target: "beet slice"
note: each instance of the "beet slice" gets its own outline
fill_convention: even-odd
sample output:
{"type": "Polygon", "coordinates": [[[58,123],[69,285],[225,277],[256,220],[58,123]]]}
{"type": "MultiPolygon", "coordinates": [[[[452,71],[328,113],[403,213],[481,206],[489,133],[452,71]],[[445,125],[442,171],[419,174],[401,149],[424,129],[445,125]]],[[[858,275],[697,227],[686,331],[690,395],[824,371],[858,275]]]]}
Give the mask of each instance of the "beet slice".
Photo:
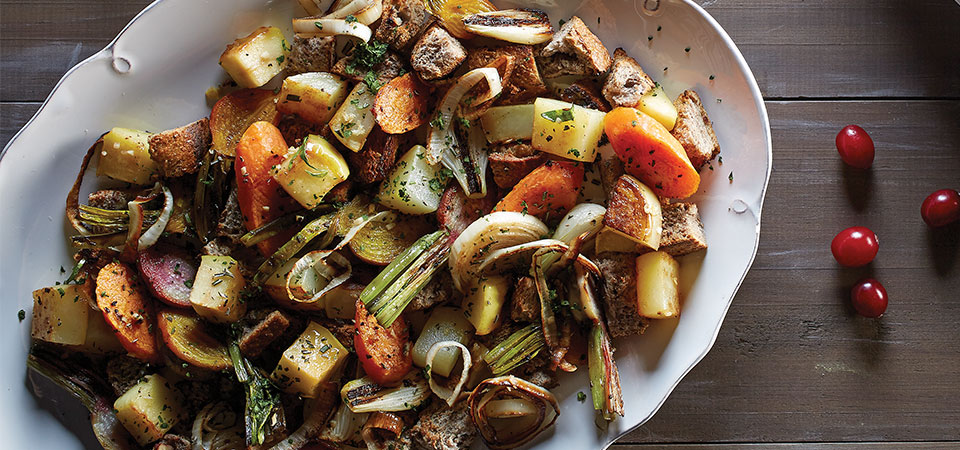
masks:
{"type": "Polygon", "coordinates": [[[139,252],[138,259],[139,270],[151,294],[169,305],[177,307],[190,307],[190,296],[192,289],[192,283],[196,275],[197,266],[192,257],[185,251],[176,247],[162,245],[151,247],[139,252]]]}

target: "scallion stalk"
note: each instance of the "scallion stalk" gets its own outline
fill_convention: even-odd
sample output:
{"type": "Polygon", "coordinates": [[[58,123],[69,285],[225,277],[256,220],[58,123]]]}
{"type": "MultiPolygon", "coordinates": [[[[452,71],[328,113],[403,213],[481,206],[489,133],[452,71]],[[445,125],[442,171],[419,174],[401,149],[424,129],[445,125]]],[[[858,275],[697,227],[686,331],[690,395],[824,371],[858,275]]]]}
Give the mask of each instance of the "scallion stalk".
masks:
{"type": "Polygon", "coordinates": [[[369,311],[375,316],[379,324],[385,327],[390,327],[416,295],[432,278],[440,267],[447,262],[450,250],[447,231],[441,230],[422,237],[400,255],[394,262],[389,265],[365,288],[360,297],[369,311]]]}
{"type": "Polygon", "coordinates": [[[308,243],[328,229],[332,220],[332,215],[324,215],[312,221],[302,228],[298,233],[263,262],[259,267],[253,278],[253,284],[258,285],[264,280],[271,275],[281,266],[301,250],[306,247],[308,243]]]}
{"type": "Polygon", "coordinates": [[[248,446],[257,446],[266,443],[273,434],[285,432],[286,424],[283,408],[278,391],[271,381],[246,359],[240,353],[238,343],[234,342],[230,346],[229,351],[237,378],[245,387],[246,400],[244,413],[246,438],[248,446]]]}
{"type": "Polygon", "coordinates": [[[511,371],[536,357],[545,344],[542,331],[540,326],[531,324],[515,332],[494,347],[483,356],[495,376],[503,375],[511,371]]]}

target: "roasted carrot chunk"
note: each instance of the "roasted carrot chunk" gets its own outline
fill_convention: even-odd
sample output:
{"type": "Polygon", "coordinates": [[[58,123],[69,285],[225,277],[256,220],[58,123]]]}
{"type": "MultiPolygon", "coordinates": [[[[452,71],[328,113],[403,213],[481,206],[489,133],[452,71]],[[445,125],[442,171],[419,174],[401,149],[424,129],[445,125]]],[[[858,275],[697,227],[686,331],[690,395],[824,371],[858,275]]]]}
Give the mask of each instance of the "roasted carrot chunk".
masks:
{"type": "MultiPolygon", "coordinates": [[[[281,163],[288,148],[280,131],[272,123],[260,121],[254,123],[247,128],[237,145],[236,172],[238,191],[238,203],[247,229],[252,230],[288,213],[300,209],[299,204],[289,196],[271,175],[272,167],[281,163]]],[[[296,230],[290,229],[257,244],[259,251],[265,256],[269,256],[294,235],[296,230]]]]}
{"type": "Polygon", "coordinates": [[[582,185],[584,174],[584,167],[582,163],[571,161],[554,161],[550,160],[538,167],[520,181],[495,207],[493,211],[512,211],[530,214],[547,221],[551,218],[558,220],[571,208],[576,204],[578,192],[582,185]]]}
{"type": "Polygon", "coordinates": [[[607,114],[604,122],[605,132],[619,158],[623,161],[625,170],[651,188],[659,196],[682,199],[692,195],[698,190],[700,179],[699,174],[690,162],[682,146],[663,125],[648,115],[633,108],[617,108],[607,114]]]}
{"type": "Polygon", "coordinates": [[[377,93],[373,112],[377,122],[383,131],[389,134],[402,134],[415,129],[421,126],[429,121],[432,109],[433,97],[430,88],[422,82],[411,72],[394,79],[382,87],[377,93]]]}
{"type": "Polygon", "coordinates": [[[133,356],[143,361],[158,362],[160,358],[159,350],[153,330],[155,325],[153,300],[147,293],[138,278],[136,269],[119,262],[112,262],[103,267],[98,274],[96,285],[97,306],[102,312],[106,321],[113,329],[122,346],[133,356]]]}

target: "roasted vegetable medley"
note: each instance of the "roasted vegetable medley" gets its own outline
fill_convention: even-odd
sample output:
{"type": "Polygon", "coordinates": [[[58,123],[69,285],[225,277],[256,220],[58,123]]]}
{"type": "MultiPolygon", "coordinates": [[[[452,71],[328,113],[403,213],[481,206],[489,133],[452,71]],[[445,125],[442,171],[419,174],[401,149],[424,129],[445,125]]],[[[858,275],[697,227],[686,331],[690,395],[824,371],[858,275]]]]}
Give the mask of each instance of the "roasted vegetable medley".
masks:
{"type": "Polygon", "coordinates": [[[680,315],[679,256],[707,249],[697,205],[682,201],[699,191],[699,170],[719,153],[719,144],[698,95],[689,89],[674,100],[621,48],[611,54],[579,17],[563,18],[557,28],[542,10],[501,10],[486,0],[340,0],[324,10],[313,0],[299,0],[305,15],[292,20],[293,37],[274,27],[262,27],[226,46],[219,62],[230,80],[207,91],[210,116],[162,133],[114,127],[90,147],[66,203],[77,265],[59,283],[34,291],[29,366],[77,395],[90,410],[94,432],[105,449],[168,449],[467,448],[478,438],[492,449],[514,448],[537,438],[562,412],[552,392],[560,372],[588,371],[590,382],[577,397],[596,410],[598,427],[625,414],[614,350],[616,338],[642,333],[649,321],[680,315]],[[112,188],[95,190],[81,203],[81,182],[90,162],[112,188]]]}

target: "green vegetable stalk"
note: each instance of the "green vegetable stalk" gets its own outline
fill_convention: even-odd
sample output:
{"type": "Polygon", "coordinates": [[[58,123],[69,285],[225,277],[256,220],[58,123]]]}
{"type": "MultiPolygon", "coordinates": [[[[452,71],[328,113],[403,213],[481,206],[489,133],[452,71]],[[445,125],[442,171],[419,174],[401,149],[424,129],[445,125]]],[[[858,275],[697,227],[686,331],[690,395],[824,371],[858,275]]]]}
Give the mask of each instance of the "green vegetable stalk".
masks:
{"type": "Polygon", "coordinates": [[[234,342],[230,345],[229,352],[238,381],[244,384],[246,396],[245,417],[245,426],[247,445],[252,446],[262,445],[278,434],[286,433],[286,424],[283,409],[278,392],[273,383],[245,358],[241,355],[238,344],[234,342]]]}

